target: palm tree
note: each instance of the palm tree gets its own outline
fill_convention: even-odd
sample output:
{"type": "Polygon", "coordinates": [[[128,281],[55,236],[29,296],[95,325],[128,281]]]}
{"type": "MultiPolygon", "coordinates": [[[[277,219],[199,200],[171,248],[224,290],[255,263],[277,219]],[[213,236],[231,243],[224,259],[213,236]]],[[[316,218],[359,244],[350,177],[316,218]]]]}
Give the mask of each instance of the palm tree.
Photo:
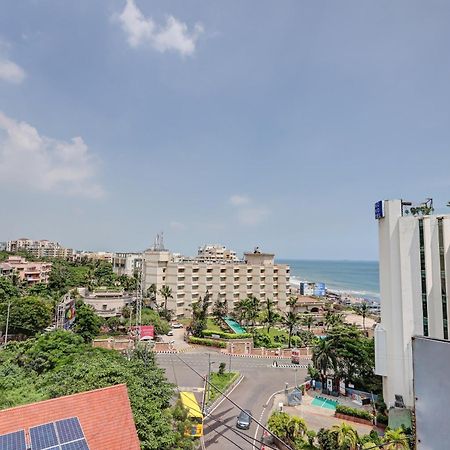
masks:
{"type": "Polygon", "coordinates": [[[165,285],[163,285],[160,290],[159,292],[160,294],[164,299],[164,309],[167,313],[167,302],[169,298],[173,298],[172,291],[172,290],[169,286],[165,285]]]}
{"type": "Polygon", "coordinates": [[[297,302],[297,297],[293,296],[292,296],[286,301],[286,305],[291,309],[293,309],[295,306],[297,302]]]}
{"type": "Polygon", "coordinates": [[[341,449],[345,450],[349,449],[350,450],[356,450],[358,443],[358,435],[356,430],[351,426],[344,423],[340,425],[334,425],[331,430],[336,432],[337,436],[338,445],[339,445],[341,449]]]}
{"type": "Polygon", "coordinates": [[[258,298],[252,295],[249,295],[247,299],[247,304],[246,302],[247,308],[247,318],[249,321],[251,326],[254,327],[255,323],[258,318],[261,306],[258,298]]]}
{"type": "Polygon", "coordinates": [[[307,431],[307,426],[305,420],[302,418],[294,416],[291,416],[288,421],[286,425],[286,436],[290,442],[294,443],[299,438],[303,436],[307,431]]]}
{"type": "Polygon", "coordinates": [[[365,332],[365,320],[367,316],[369,311],[369,307],[367,303],[365,302],[363,303],[355,309],[357,314],[362,316],[363,322],[363,329],[365,332]]]}
{"type": "Polygon", "coordinates": [[[302,317],[302,324],[307,327],[308,331],[309,333],[313,324],[314,326],[315,321],[314,317],[310,314],[303,314],[302,317]]]}
{"type": "Polygon", "coordinates": [[[328,339],[320,339],[320,341],[314,346],[313,351],[313,356],[312,360],[315,368],[320,371],[322,383],[324,383],[327,374],[330,369],[335,370],[337,366],[337,359],[334,348],[331,341],[328,339]]]}
{"type": "Polygon", "coordinates": [[[344,323],[344,319],[342,314],[335,313],[334,311],[328,310],[327,311],[325,317],[325,324],[327,329],[328,329],[334,326],[341,325],[344,323]]]}
{"type": "Polygon", "coordinates": [[[275,310],[275,302],[267,298],[263,303],[262,317],[261,322],[265,324],[267,324],[267,332],[269,335],[270,329],[273,326],[279,321],[280,317],[279,313],[275,310]]]}
{"type": "Polygon", "coordinates": [[[300,316],[292,311],[291,309],[290,311],[286,312],[284,318],[283,317],[282,322],[288,329],[288,348],[291,348],[291,339],[294,327],[296,327],[300,321],[300,316]]]}
{"type": "Polygon", "coordinates": [[[409,448],[408,438],[404,431],[400,427],[399,429],[386,431],[383,440],[384,443],[382,447],[386,450],[408,450],[409,448]]]}

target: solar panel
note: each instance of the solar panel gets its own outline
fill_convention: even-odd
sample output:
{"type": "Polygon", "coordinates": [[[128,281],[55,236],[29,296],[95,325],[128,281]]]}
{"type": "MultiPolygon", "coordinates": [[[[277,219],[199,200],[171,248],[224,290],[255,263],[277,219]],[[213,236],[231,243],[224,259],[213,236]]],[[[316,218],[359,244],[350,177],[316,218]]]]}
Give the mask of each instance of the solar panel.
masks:
{"type": "Polygon", "coordinates": [[[20,430],[12,433],[5,434],[0,436],[0,450],[27,450],[25,438],[25,434],[24,430],[20,430]]]}
{"type": "Polygon", "coordinates": [[[62,420],[55,422],[60,444],[85,438],[80,424],[78,418],[72,416],[72,418],[62,420]]]}
{"type": "Polygon", "coordinates": [[[61,445],[61,449],[64,450],[89,450],[89,448],[85,439],[82,439],[77,441],[63,444],[61,445]]]}
{"type": "Polygon", "coordinates": [[[59,444],[55,428],[54,423],[50,423],[42,425],[30,428],[31,446],[32,450],[38,450],[49,449],[56,446],[59,444]]]}

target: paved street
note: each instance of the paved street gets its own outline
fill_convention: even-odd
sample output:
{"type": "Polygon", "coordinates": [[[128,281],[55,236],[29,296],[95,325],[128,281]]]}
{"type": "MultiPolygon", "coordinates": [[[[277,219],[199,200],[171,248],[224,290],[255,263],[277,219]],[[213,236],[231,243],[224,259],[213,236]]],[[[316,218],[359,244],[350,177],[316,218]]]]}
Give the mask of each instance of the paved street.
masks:
{"type": "MultiPolygon", "coordinates": [[[[266,403],[271,395],[275,392],[284,389],[286,381],[290,385],[294,385],[296,375],[298,382],[302,382],[307,374],[307,370],[303,368],[296,369],[290,368],[272,368],[273,359],[255,358],[231,357],[231,370],[239,371],[245,377],[229,397],[242,408],[251,410],[253,416],[264,424],[271,409],[271,403],[265,408],[266,403]]],[[[249,430],[237,430],[236,425],[236,419],[240,410],[228,400],[224,400],[205,420],[204,439],[206,448],[211,450],[252,449],[253,441],[257,427],[257,423],[253,422],[249,430]]],[[[202,394],[199,388],[203,388],[203,380],[178,358],[182,359],[194,369],[205,376],[208,371],[208,359],[210,358],[212,371],[216,371],[220,362],[225,362],[228,371],[230,360],[229,356],[214,352],[204,352],[202,353],[162,354],[157,356],[158,364],[165,369],[168,379],[179,386],[192,389],[200,402],[202,394]]],[[[278,364],[289,364],[290,360],[278,360],[278,364]]],[[[259,427],[257,439],[261,438],[262,431],[259,427]]],[[[256,448],[260,448],[260,444],[256,443],[256,448]]]]}

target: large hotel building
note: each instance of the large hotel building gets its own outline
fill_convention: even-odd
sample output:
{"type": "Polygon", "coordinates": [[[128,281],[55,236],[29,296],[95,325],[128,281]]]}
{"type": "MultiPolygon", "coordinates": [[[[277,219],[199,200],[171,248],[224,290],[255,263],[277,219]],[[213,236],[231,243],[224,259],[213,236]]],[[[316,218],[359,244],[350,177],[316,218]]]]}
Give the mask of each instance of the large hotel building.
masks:
{"type": "Polygon", "coordinates": [[[147,250],[143,253],[143,273],[145,290],[154,284],[157,290],[157,301],[160,305],[163,299],[158,291],[165,285],[171,287],[173,298],[168,299],[168,308],[179,318],[191,316],[192,312],[191,306],[207,293],[211,294],[212,303],[219,298],[227,301],[229,311],[240,300],[251,294],[257,297],[262,301],[268,298],[272,299],[281,310],[286,309],[286,301],[290,292],[290,270],[288,265],[274,263],[274,254],[262,253],[257,249],[253,252],[244,254],[244,260],[239,260],[234,252],[226,249],[221,246],[206,246],[199,249],[198,257],[192,258],[187,258],[179,256],[161,248],[154,248],[147,250]]]}
{"type": "MultiPolygon", "coordinates": [[[[387,406],[402,405],[413,408],[415,399],[414,390],[414,376],[417,369],[413,367],[414,339],[420,337],[438,339],[444,342],[449,340],[449,318],[448,295],[450,288],[450,215],[415,215],[407,214],[410,204],[397,199],[377,203],[376,214],[379,224],[379,254],[380,276],[381,320],[375,331],[376,361],[375,372],[383,377],[383,395],[387,406]]],[[[430,384],[434,375],[430,372],[430,384]]]]}

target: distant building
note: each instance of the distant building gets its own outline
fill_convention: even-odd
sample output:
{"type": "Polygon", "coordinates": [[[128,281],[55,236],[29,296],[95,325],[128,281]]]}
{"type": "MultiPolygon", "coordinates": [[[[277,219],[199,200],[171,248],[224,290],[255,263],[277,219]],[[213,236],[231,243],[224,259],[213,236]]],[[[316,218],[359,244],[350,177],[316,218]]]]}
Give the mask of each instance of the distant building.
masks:
{"type": "Polygon", "coordinates": [[[235,251],[227,249],[225,246],[219,245],[205,245],[198,248],[198,254],[195,259],[200,262],[208,262],[231,261],[239,261],[235,251]]]}
{"type": "Polygon", "coordinates": [[[114,253],[112,259],[112,264],[114,273],[118,275],[126,275],[131,277],[140,272],[142,261],[142,254],[138,253],[114,253]]]}
{"type": "MultiPolygon", "coordinates": [[[[377,325],[375,332],[376,356],[376,373],[383,377],[383,396],[387,406],[402,405],[414,407],[412,340],[417,335],[449,341],[449,318],[448,295],[450,285],[450,215],[435,215],[415,216],[406,214],[406,204],[399,200],[391,200],[377,203],[376,214],[379,224],[379,255],[380,277],[381,323],[377,325]]],[[[433,382],[434,373],[429,373],[429,383],[433,382]]]]}
{"type": "Polygon", "coordinates": [[[91,305],[99,316],[107,318],[121,315],[122,310],[124,307],[132,304],[134,300],[132,296],[120,290],[114,290],[98,289],[93,292],[89,292],[86,288],[78,288],[78,292],[85,303],[91,305]]]}
{"type": "Polygon", "coordinates": [[[8,243],[4,242],[0,242],[0,251],[6,251],[6,244],[8,243]]]}
{"type": "MultiPolygon", "coordinates": [[[[192,313],[192,304],[196,302],[208,292],[213,302],[219,298],[227,301],[229,310],[232,310],[235,304],[249,295],[254,295],[262,301],[268,298],[272,299],[281,310],[286,310],[286,301],[290,292],[290,270],[288,265],[274,263],[274,255],[256,250],[251,253],[245,253],[243,261],[235,260],[231,255],[222,258],[213,260],[204,260],[205,252],[201,252],[200,258],[181,258],[164,249],[162,243],[143,253],[143,266],[144,288],[148,289],[153,283],[157,290],[157,303],[162,303],[163,299],[159,292],[163,285],[171,287],[173,298],[168,299],[168,309],[172,310],[177,317],[189,317],[192,313]]],[[[212,251],[207,250],[209,256],[212,251]]]]}
{"type": "Polygon", "coordinates": [[[58,242],[46,240],[34,240],[26,238],[19,238],[19,239],[6,242],[6,251],[13,253],[24,251],[32,255],[37,258],[54,258],[73,259],[74,253],[73,249],[65,248],[61,246],[58,242]]]}
{"type": "Polygon", "coordinates": [[[126,385],[121,384],[113,386],[5,409],[0,411],[0,442],[5,443],[5,449],[15,449],[19,450],[35,448],[44,449],[68,449],[117,450],[140,450],[140,445],[134,421],[126,385]],[[38,438],[41,434],[40,442],[32,440],[38,438]],[[13,444],[6,447],[6,442],[13,444]],[[41,439],[44,434],[46,439],[41,439]],[[31,435],[30,429],[34,429],[31,435]]]}
{"type": "Polygon", "coordinates": [[[114,255],[115,254],[111,252],[107,252],[99,251],[101,252],[80,251],[82,252],[77,252],[76,257],[77,260],[81,260],[85,259],[93,261],[104,261],[108,262],[112,264],[114,255]]]}
{"type": "Polygon", "coordinates": [[[17,274],[20,280],[25,282],[29,285],[40,283],[48,283],[49,278],[52,266],[52,263],[46,262],[28,262],[25,258],[18,256],[11,256],[4,262],[0,264],[0,275],[5,276],[12,276],[13,274],[17,274]]]}

